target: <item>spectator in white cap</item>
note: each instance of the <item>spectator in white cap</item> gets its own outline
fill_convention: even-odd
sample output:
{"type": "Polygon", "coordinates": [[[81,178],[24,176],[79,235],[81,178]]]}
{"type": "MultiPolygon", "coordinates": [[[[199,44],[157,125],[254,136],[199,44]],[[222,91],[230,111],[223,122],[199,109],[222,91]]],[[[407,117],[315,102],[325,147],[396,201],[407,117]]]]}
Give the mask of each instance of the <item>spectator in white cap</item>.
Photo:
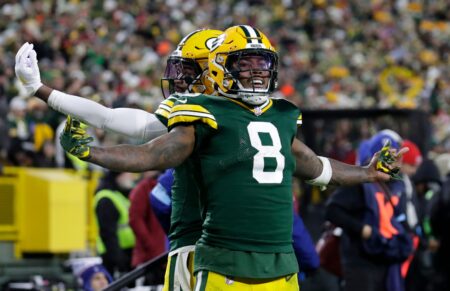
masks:
{"type": "Polygon", "coordinates": [[[73,271],[75,275],[79,280],[83,290],[86,291],[98,291],[102,290],[106,287],[113,281],[112,277],[102,264],[101,258],[97,257],[93,257],[91,258],[87,258],[73,259],[70,261],[73,271]]]}

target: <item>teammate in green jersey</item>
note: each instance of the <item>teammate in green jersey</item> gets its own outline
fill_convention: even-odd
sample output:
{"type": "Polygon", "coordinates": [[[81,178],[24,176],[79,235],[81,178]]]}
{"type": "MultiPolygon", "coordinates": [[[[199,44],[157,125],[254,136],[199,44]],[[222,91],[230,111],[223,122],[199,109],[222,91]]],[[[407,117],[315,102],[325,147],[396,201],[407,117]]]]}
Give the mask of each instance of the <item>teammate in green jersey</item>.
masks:
{"type": "MultiPolygon", "coordinates": [[[[162,94],[170,93],[167,99],[163,100],[154,114],[139,109],[125,108],[110,109],[92,101],[84,98],[68,94],[43,86],[40,80],[40,74],[36,56],[32,44],[25,43],[18,52],[16,58],[16,75],[30,91],[30,96],[34,94],[37,89],[41,88],[36,96],[47,102],[53,109],[72,115],[91,125],[141,140],[146,142],[166,132],[168,116],[173,105],[177,98],[177,93],[194,92],[203,92],[209,94],[214,91],[206,75],[209,49],[216,37],[222,33],[220,30],[202,29],[193,32],[182,39],[175,50],[168,59],[164,76],[161,81],[162,94]]],[[[194,284],[193,269],[193,251],[195,243],[201,235],[201,227],[202,223],[197,200],[198,194],[198,188],[192,178],[191,164],[188,159],[182,166],[178,167],[173,192],[171,228],[169,233],[170,247],[169,260],[166,271],[164,290],[191,290],[194,284]]]]}
{"type": "MultiPolygon", "coordinates": [[[[192,160],[188,158],[174,170],[174,184],[172,188],[172,209],[169,234],[170,250],[164,283],[164,291],[181,290],[192,290],[195,283],[195,278],[193,274],[194,247],[201,234],[202,221],[200,215],[198,200],[199,189],[195,181],[192,170],[194,166],[192,160]]],[[[182,91],[185,83],[189,84],[188,92],[204,92],[210,95],[214,90],[205,75],[207,71],[209,49],[215,39],[221,32],[217,30],[198,30],[184,38],[169,58],[164,77],[161,82],[163,94],[168,87],[170,93],[182,91]],[[191,80],[181,80],[180,74],[184,76],[196,76],[191,80]],[[192,68],[193,72],[189,74],[188,68],[192,68]],[[166,81],[168,86],[163,85],[166,81]]],[[[155,114],[162,123],[167,127],[169,114],[173,105],[179,97],[179,93],[171,95],[161,103],[155,114]]]]}
{"type": "MultiPolygon", "coordinates": [[[[196,247],[195,270],[197,274],[196,290],[298,290],[296,275],[297,265],[291,242],[292,220],[291,175],[295,175],[317,185],[347,185],[379,180],[386,181],[390,179],[389,174],[376,171],[377,153],[367,167],[352,166],[333,160],[317,156],[295,137],[299,111],[295,106],[282,99],[270,99],[269,94],[276,88],[277,66],[277,54],[264,34],[250,26],[236,26],[226,30],[217,40],[209,57],[210,76],[215,82],[220,96],[197,95],[178,100],[171,112],[168,124],[170,132],[144,145],[122,145],[110,147],[89,147],[89,137],[73,135],[69,129],[61,137],[61,143],[66,150],[104,167],[122,171],[141,171],[179,166],[189,157],[194,158],[199,170],[194,174],[200,182],[201,194],[200,202],[204,220],[202,236],[196,247]]],[[[397,158],[404,150],[391,153],[397,158]]],[[[395,163],[389,167],[396,167],[395,163]]]]}

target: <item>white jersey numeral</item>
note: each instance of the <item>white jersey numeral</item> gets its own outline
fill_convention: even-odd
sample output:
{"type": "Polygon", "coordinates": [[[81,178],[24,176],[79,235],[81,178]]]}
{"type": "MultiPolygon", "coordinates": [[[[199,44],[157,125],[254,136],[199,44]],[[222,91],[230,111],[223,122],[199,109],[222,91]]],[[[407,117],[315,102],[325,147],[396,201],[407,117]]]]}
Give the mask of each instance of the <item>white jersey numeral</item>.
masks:
{"type": "Polygon", "coordinates": [[[252,173],[254,178],[260,183],[281,183],[283,179],[283,172],[285,165],[285,158],[281,153],[281,140],[277,128],[272,123],[266,122],[250,122],[247,128],[249,134],[251,145],[259,152],[254,156],[253,163],[253,169],[252,173]],[[275,171],[264,171],[264,158],[275,158],[277,165],[275,171]],[[263,145],[259,133],[268,133],[272,141],[272,145],[263,145]]]}

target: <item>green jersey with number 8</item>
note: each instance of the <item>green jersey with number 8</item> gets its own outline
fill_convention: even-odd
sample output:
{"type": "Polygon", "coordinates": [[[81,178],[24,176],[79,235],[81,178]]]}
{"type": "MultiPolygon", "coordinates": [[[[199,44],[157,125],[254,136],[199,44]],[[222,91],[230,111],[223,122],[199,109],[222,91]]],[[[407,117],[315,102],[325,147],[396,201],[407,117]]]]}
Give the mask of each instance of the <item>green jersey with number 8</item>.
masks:
{"type": "Polygon", "coordinates": [[[195,124],[196,136],[196,145],[194,156],[198,158],[200,190],[200,203],[204,220],[202,235],[197,244],[195,263],[196,271],[205,269],[227,275],[252,278],[270,278],[295,273],[298,267],[292,247],[292,175],[295,168],[295,160],[291,151],[291,146],[301,119],[300,111],[291,103],[282,99],[270,99],[260,107],[250,107],[234,99],[215,96],[200,95],[195,97],[179,98],[172,109],[168,122],[169,130],[178,125],[195,124]]]}

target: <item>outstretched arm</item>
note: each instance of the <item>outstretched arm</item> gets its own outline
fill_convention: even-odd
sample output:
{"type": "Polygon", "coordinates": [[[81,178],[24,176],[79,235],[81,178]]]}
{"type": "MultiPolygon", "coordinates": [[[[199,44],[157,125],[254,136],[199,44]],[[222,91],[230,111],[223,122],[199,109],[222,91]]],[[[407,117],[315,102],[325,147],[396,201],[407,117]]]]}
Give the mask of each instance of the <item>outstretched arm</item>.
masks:
{"type": "Polygon", "coordinates": [[[138,172],[153,170],[160,170],[177,166],[183,162],[192,152],[194,148],[195,138],[195,130],[193,126],[178,126],[168,133],[157,138],[146,144],[137,146],[133,145],[121,145],[109,147],[91,147],[89,156],[85,160],[99,165],[106,168],[117,171],[138,172]]]}
{"type": "Polygon", "coordinates": [[[19,49],[16,58],[15,73],[27,90],[27,92],[30,96],[34,95],[46,102],[55,110],[74,117],[92,126],[110,131],[146,142],[167,132],[166,128],[154,115],[143,110],[128,108],[123,108],[111,109],[91,100],[77,96],[64,93],[46,86],[41,83],[37,57],[32,44],[26,43],[19,49]]]}
{"type": "MultiPolygon", "coordinates": [[[[366,167],[355,166],[340,162],[332,159],[328,159],[331,167],[331,177],[328,184],[333,185],[345,186],[368,182],[381,181],[390,181],[390,175],[376,170],[376,163],[379,153],[377,153],[372,159],[371,163],[366,167]]],[[[323,169],[323,164],[321,159],[308,147],[296,138],[292,145],[292,151],[296,159],[296,169],[294,175],[307,180],[312,180],[322,175],[323,169]]],[[[401,150],[397,155],[401,155],[403,151],[401,150]]],[[[391,167],[393,168],[397,165],[393,165],[391,167]]]]}
{"type": "Polygon", "coordinates": [[[77,119],[94,127],[103,129],[132,138],[136,138],[143,142],[147,142],[167,132],[167,128],[157,119],[155,115],[139,109],[129,108],[121,108],[111,109],[91,100],[77,96],[64,93],[42,85],[35,94],[36,97],[48,102],[49,106],[58,111],[65,114],[70,115],[77,119]]]}

